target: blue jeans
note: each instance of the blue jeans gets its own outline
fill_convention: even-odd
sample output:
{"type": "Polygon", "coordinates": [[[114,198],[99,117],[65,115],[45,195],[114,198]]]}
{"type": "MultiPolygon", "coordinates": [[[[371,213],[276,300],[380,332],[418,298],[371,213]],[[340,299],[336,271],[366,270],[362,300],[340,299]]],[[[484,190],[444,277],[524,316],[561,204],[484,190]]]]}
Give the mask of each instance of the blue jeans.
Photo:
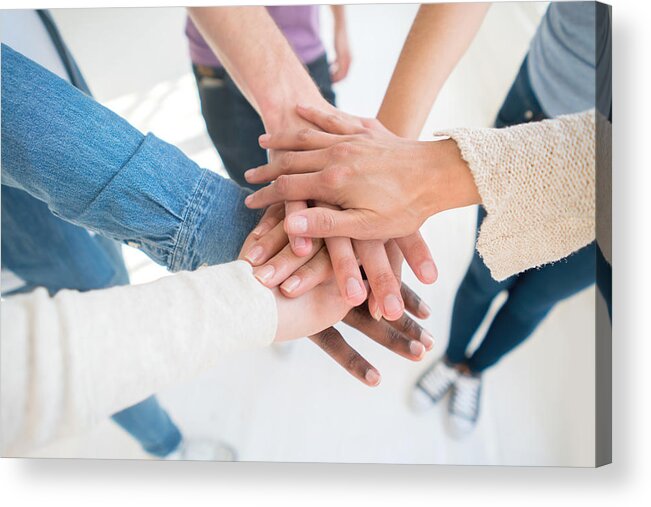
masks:
{"type": "MultiPolygon", "coordinates": [[[[449,343],[446,352],[447,359],[454,364],[466,364],[472,372],[479,373],[490,367],[528,338],[556,303],[595,283],[596,261],[596,246],[593,242],[563,260],[513,276],[501,282],[494,281],[479,254],[475,251],[469,268],[456,294],[453,310],[449,343]],[[479,347],[468,358],[467,353],[468,346],[494,299],[504,289],[509,293],[507,299],[496,315],[479,347]]],[[[526,57],[496,119],[495,126],[500,127],[544,119],[545,115],[530,85],[526,57]]],[[[477,232],[486,214],[481,207],[478,214],[477,232]]]]}
{"type": "MultiPolygon", "coordinates": [[[[215,146],[230,177],[241,186],[256,190],[264,185],[252,185],[245,181],[243,174],[247,170],[267,163],[267,152],[258,145],[258,137],[265,132],[261,118],[240,91],[225,69],[192,65],[198,88],[202,112],[210,138],[215,146]]],[[[334,106],[335,96],[332,86],[326,54],[306,66],[308,71],[324,98],[334,106]]]]}
{"type": "MultiPolygon", "coordinates": [[[[63,221],[52,214],[44,203],[17,189],[2,185],[1,203],[2,211],[2,266],[12,271],[27,283],[21,292],[40,286],[47,288],[51,295],[62,289],[72,289],[82,291],[105,288],[130,283],[118,244],[99,235],[91,236],[86,230],[63,221]]],[[[139,442],[146,451],[157,456],[165,456],[174,450],[181,442],[181,434],[166,412],[153,396],[114,415],[113,419],[139,442]]]]}

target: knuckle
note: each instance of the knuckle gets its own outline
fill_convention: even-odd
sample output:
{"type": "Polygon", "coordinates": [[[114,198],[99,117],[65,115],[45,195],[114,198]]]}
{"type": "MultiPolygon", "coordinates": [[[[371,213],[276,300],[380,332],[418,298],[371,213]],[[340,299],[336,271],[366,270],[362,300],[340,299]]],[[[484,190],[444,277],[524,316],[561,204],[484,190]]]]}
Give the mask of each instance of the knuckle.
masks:
{"type": "Polygon", "coordinates": [[[339,158],[343,158],[350,154],[351,150],[351,144],[347,142],[342,142],[332,146],[332,155],[339,158]]]}
{"type": "Polygon", "coordinates": [[[326,213],[322,212],[317,215],[317,228],[322,232],[329,233],[335,230],[336,224],[335,219],[330,213],[326,213]]]}
{"type": "Polygon", "coordinates": [[[417,337],[420,333],[420,326],[410,318],[406,317],[402,323],[401,327],[405,335],[417,337]]]}
{"type": "Polygon", "coordinates": [[[340,122],[338,117],[334,114],[328,114],[324,120],[325,124],[328,129],[332,129],[338,127],[340,122]]]}
{"type": "Polygon", "coordinates": [[[358,265],[355,258],[350,256],[344,256],[346,257],[337,258],[334,263],[334,268],[338,273],[353,274],[358,269],[358,265]]]}
{"type": "Polygon", "coordinates": [[[394,349],[398,347],[403,344],[404,340],[400,335],[398,331],[388,326],[385,330],[385,339],[387,347],[394,349]]]}
{"type": "Polygon", "coordinates": [[[294,158],[294,152],[290,151],[288,151],[281,155],[279,163],[281,169],[284,170],[291,169],[294,158]]]}
{"type": "Polygon", "coordinates": [[[391,287],[395,282],[395,276],[393,272],[384,270],[386,271],[381,271],[374,274],[372,276],[373,285],[380,288],[385,289],[391,287]]]}
{"type": "Polygon", "coordinates": [[[324,184],[330,188],[338,188],[342,186],[350,174],[350,172],[347,168],[340,166],[330,166],[323,171],[322,175],[324,184]]]}
{"type": "Polygon", "coordinates": [[[319,343],[321,347],[324,351],[330,355],[336,355],[339,350],[341,346],[340,338],[337,332],[333,328],[329,328],[322,331],[319,335],[319,343]]]}
{"type": "Polygon", "coordinates": [[[285,175],[281,175],[275,180],[274,185],[276,192],[280,195],[284,195],[288,192],[290,183],[290,178],[285,175]]]}
{"type": "Polygon", "coordinates": [[[299,130],[297,135],[297,139],[302,142],[305,142],[309,140],[312,134],[312,129],[306,128],[299,130]]]}
{"type": "Polygon", "coordinates": [[[353,372],[358,371],[364,362],[360,355],[352,350],[347,356],[345,363],[345,367],[349,372],[353,372]]]}

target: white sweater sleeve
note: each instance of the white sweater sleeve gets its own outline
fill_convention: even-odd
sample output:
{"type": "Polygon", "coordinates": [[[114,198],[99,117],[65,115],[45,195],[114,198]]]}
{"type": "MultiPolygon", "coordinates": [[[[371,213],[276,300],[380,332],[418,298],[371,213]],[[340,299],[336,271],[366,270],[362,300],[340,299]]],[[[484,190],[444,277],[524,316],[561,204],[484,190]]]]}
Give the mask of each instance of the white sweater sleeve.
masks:
{"type": "Polygon", "coordinates": [[[450,137],[455,140],[472,173],[487,214],[479,233],[477,249],[495,279],[501,280],[530,268],[559,260],[593,241],[595,237],[595,118],[594,109],[586,112],[502,129],[456,129],[435,134],[450,137]]]}
{"type": "Polygon", "coordinates": [[[271,344],[276,332],[277,316],[274,295],[253,277],[251,267],[242,260],[232,263],[176,274],[148,284],[113,288],[85,293],[62,291],[51,299],[44,289],[2,300],[1,370],[0,375],[2,454],[14,454],[41,445],[51,439],[76,432],[122,409],[139,402],[167,385],[191,377],[212,366],[227,352],[271,344]]]}

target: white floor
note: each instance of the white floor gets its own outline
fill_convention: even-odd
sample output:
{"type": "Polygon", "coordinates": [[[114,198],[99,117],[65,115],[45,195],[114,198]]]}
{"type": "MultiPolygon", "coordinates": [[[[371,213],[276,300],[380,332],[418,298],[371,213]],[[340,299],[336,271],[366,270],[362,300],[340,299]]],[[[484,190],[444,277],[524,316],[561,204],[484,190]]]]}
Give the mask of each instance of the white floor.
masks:
{"type": "MultiPolygon", "coordinates": [[[[508,464],[590,466],[594,458],[594,289],[590,289],[559,305],[530,339],[486,375],[481,421],[473,435],[460,442],[447,437],[444,421],[445,406],[436,407],[424,415],[414,415],[405,403],[411,384],[431,360],[441,354],[446,345],[452,299],[472,253],[475,209],[464,209],[433,217],[423,229],[438,264],[441,279],[432,287],[414,285],[434,310],[426,324],[437,340],[436,348],[421,365],[393,356],[348,328],[344,334],[384,373],[381,387],[369,390],[350,377],[307,340],[295,343],[283,354],[271,349],[229,358],[207,375],[159,394],[161,400],[186,434],[219,438],[234,444],[242,460],[479,464],[508,464]]],[[[220,171],[220,164],[203,126],[183,35],[183,10],[177,9],[58,10],[55,15],[97,98],[145,131],[149,130],[178,146],[203,166],[220,171]]],[[[545,4],[504,3],[493,7],[477,39],[440,96],[425,129],[426,135],[438,128],[464,125],[489,126],[508,88],[545,4]]],[[[349,6],[350,29],[355,60],[349,77],[338,89],[340,107],[357,114],[372,115],[376,112],[416,6],[349,6]]],[[[88,434],[54,444],[34,455],[70,457],[143,458],[138,446],[111,422],[104,423],[88,434]]],[[[136,283],[166,274],[136,251],[124,249],[136,283]]],[[[328,38],[329,17],[324,15],[324,34],[328,38]]]]}

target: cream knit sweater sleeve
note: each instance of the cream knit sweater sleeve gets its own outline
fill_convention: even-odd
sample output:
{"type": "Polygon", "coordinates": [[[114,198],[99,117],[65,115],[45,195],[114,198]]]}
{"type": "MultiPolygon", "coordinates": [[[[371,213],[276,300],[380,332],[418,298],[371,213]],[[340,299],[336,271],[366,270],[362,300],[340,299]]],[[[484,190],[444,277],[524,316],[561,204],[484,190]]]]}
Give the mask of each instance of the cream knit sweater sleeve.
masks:
{"type": "Polygon", "coordinates": [[[473,175],[487,215],[481,227],[477,242],[477,249],[495,279],[501,280],[525,270],[559,260],[593,241],[595,237],[595,114],[592,110],[550,120],[520,125],[502,129],[456,129],[435,134],[449,137],[455,140],[473,175]]]}
{"type": "Polygon", "coordinates": [[[0,376],[2,454],[16,455],[27,449],[39,446],[52,439],[76,432],[120,410],[136,403],[168,385],[193,376],[215,365],[228,352],[271,344],[276,332],[277,315],[274,295],[253,277],[251,267],[242,260],[232,263],[176,274],[148,284],[87,292],[62,291],[51,299],[43,288],[26,295],[11,297],[2,301],[1,369],[0,376]]]}

